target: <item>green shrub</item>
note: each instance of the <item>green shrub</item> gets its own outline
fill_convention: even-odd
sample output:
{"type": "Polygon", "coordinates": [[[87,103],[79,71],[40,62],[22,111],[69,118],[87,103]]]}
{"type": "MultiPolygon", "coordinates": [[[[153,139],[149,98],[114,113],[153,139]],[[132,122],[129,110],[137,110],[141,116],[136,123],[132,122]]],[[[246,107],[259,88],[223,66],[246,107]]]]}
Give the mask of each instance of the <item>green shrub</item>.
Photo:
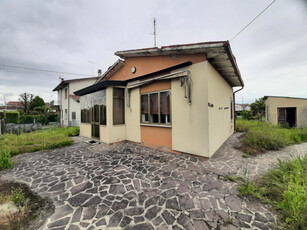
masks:
{"type": "Polygon", "coordinates": [[[47,113],[47,118],[49,122],[57,122],[58,120],[58,113],[49,113],[48,115],[47,113]]]}
{"type": "Polygon", "coordinates": [[[11,168],[13,164],[11,158],[10,154],[7,152],[3,152],[1,153],[0,154],[0,169],[6,169],[11,168]]]}
{"type": "Polygon", "coordinates": [[[34,118],[33,115],[23,115],[25,116],[21,116],[20,123],[25,124],[30,124],[34,122],[34,118]]]}
{"type": "Polygon", "coordinates": [[[76,136],[78,136],[80,132],[80,128],[78,127],[66,127],[65,129],[64,127],[65,131],[69,137],[76,136]]]}
{"type": "Polygon", "coordinates": [[[4,117],[4,112],[1,112],[0,110],[0,119],[3,119],[4,117]]]}
{"type": "Polygon", "coordinates": [[[5,115],[5,122],[8,123],[13,123],[18,124],[19,122],[20,115],[18,111],[13,111],[7,112],[6,110],[5,115]]]}
{"type": "Polygon", "coordinates": [[[43,125],[47,125],[49,122],[46,116],[42,115],[38,116],[35,116],[35,122],[37,123],[41,123],[43,125]]]}
{"type": "Polygon", "coordinates": [[[18,207],[20,208],[26,206],[30,200],[29,197],[28,199],[25,193],[21,187],[17,187],[19,188],[14,188],[12,191],[11,197],[11,201],[18,207]]]}
{"type": "Polygon", "coordinates": [[[252,111],[242,111],[242,118],[246,120],[250,120],[253,116],[253,115],[252,111]]]}

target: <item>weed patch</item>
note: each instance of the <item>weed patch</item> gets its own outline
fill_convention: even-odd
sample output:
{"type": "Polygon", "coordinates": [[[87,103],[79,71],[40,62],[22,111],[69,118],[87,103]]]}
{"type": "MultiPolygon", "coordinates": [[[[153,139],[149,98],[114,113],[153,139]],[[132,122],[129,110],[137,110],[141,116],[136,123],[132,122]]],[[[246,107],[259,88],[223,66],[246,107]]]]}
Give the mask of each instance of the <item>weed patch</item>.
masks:
{"type": "Polygon", "coordinates": [[[13,164],[11,158],[10,154],[7,152],[4,152],[0,153],[0,170],[2,169],[6,169],[11,168],[13,164]]]}
{"type": "Polygon", "coordinates": [[[238,120],[236,124],[237,124],[236,131],[247,132],[242,139],[242,143],[241,150],[245,152],[247,155],[262,152],[269,150],[277,150],[282,148],[288,145],[297,144],[307,141],[307,129],[299,129],[283,127],[269,124],[265,122],[255,121],[238,120]]]}
{"type": "Polygon", "coordinates": [[[279,211],[282,220],[288,229],[303,229],[307,224],[307,215],[306,217],[307,209],[307,155],[302,158],[298,157],[291,160],[281,161],[279,160],[278,166],[270,170],[257,181],[255,182],[245,182],[238,188],[241,195],[255,197],[263,201],[272,205],[275,209],[279,211]]]}
{"type": "Polygon", "coordinates": [[[12,156],[27,152],[33,152],[41,150],[51,149],[71,145],[74,141],[69,137],[79,135],[79,127],[69,127],[67,128],[55,128],[46,130],[42,130],[29,133],[22,133],[18,135],[12,134],[5,134],[1,136],[3,137],[0,141],[0,163],[1,165],[1,160],[5,154],[10,153],[12,156]]]}

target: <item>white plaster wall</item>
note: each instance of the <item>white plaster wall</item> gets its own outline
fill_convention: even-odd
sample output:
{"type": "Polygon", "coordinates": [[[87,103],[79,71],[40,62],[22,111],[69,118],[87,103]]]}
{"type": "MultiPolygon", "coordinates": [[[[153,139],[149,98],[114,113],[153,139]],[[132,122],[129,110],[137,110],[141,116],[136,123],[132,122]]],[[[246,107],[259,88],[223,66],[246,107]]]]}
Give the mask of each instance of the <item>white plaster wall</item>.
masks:
{"type": "Polygon", "coordinates": [[[232,88],[224,79],[213,67],[209,62],[206,62],[206,76],[208,79],[208,103],[213,104],[213,107],[208,107],[209,117],[209,157],[213,155],[216,150],[231,136],[234,131],[234,114],[232,109],[232,120],[231,117],[231,105],[230,101],[232,98],[232,106],[234,106],[233,101],[233,92],[232,88]]]}
{"type": "Polygon", "coordinates": [[[206,62],[201,62],[183,69],[182,70],[186,69],[190,70],[192,82],[191,98],[192,102],[190,106],[186,97],[185,99],[185,93],[184,88],[180,86],[180,79],[173,79],[171,83],[171,103],[172,125],[172,149],[174,150],[207,157],[209,157],[208,130],[208,80],[208,76],[206,76],[206,62]]]}

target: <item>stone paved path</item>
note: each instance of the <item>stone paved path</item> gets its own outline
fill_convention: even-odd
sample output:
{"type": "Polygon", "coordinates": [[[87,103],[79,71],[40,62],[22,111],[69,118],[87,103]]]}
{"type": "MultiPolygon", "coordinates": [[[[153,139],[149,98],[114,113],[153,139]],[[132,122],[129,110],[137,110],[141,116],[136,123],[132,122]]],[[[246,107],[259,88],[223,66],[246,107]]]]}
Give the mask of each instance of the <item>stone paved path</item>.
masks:
{"type": "Polygon", "coordinates": [[[2,179],[10,179],[25,182],[36,192],[43,197],[50,197],[53,201],[56,208],[54,213],[41,229],[134,229],[146,230],[155,229],[202,229],[275,229],[276,218],[266,206],[237,197],[237,183],[224,180],[227,175],[232,175],[252,179],[261,174],[276,162],[277,157],[282,159],[289,158],[291,154],[296,155],[303,155],[307,153],[307,143],[288,147],[281,151],[264,154],[256,157],[246,158],[241,157],[242,153],[232,147],[238,146],[240,134],[234,134],[209,161],[182,154],[174,154],[148,148],[133,143],[124,143],[113,145],[98,144],[92,145],[85,143],[84,138],[79,137],[75,138],[75,145],[64,148],[20,155],[16,159],[18,163],[12,170],[2,173],[2,179]]]}

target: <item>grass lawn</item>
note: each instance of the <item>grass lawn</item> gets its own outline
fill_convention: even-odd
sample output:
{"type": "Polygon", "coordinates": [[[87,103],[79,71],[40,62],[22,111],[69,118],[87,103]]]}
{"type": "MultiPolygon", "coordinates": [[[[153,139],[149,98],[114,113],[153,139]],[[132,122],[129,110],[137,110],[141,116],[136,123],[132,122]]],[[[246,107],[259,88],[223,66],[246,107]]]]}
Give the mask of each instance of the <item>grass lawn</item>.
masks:
{"type": "Polygon", "coordinates": [[[251,154],[256,153],[263,152],[267,150],[277,150],[282,148],[288,145],[297,144],[307,141],[307,128],[302,129],[292,128],[286,128],[279,126],[269,124],[265,122],[255,121],[241,120],[237,120],[236,125],[236,130],[240,132],[248,132],[244,136],[242,142],[242,150],[247,154],[251,154]]]}
{"type": "Polygon", "coordinates": [[[21,133],[20,135],[10,134],[5,134],[1,136],[0,141],[0,169],[9,168],[12,164],[10,160],[10,156],[19,155],[17,154],[28,152],[32,152],[41,150],[50,149],[71,145],[73,142],[70,136],[74,136],[79,135],[79,127],[68,127],[66,128],[54,128],[46,130],[42,130],[29,133],[21,133]]]}
{"type": "Polygon", "coordinates": [[[286,229],[306,229],[307,223],[307,157],[306,155],[302,158],[296,158],[284,161],[279,161],[278,166],[270,170],[254,183],[249,181],[244,183],[239,186],[239,192],[244,196],[250,196],[255,197],[263,202],[271,204],[275,209],[279,211],[283,224],[286,229]]]}

